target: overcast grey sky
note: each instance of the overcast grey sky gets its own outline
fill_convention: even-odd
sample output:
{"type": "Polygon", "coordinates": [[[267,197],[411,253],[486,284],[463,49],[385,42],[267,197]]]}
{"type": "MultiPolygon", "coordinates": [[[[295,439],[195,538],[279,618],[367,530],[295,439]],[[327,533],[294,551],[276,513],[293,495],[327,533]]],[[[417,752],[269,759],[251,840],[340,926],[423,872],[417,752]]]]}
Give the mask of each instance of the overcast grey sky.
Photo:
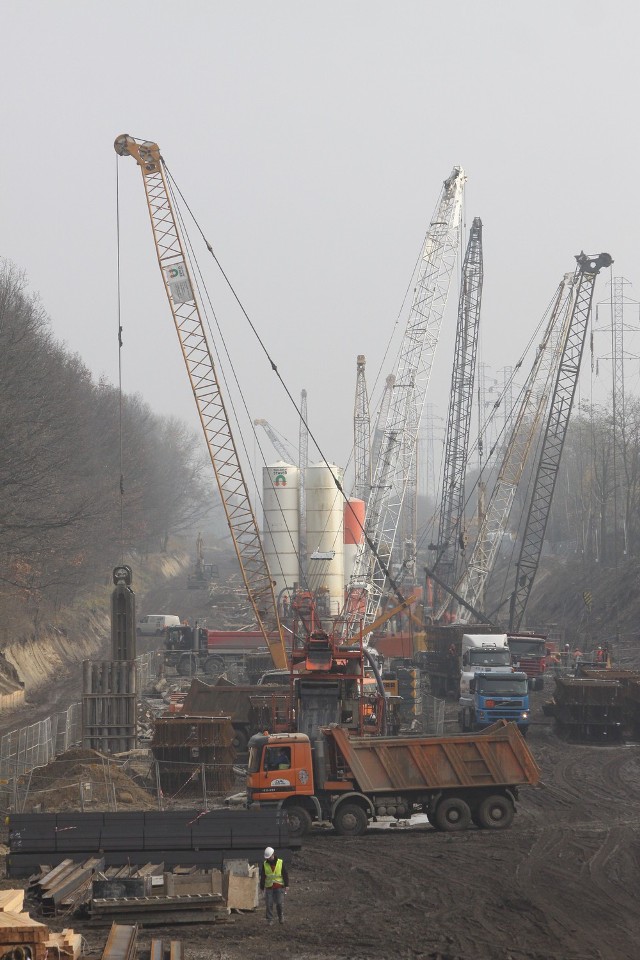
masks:
{"type": "MultiPolygon", "coordinates": [[[[576,253],[609,251],[615,260],[614,272],[640,284],[637,267],[639,189],[636,61],[640,14],[637,2],[464,0],[460,2],[355,0],[138,1],[3,0],[0,46],[5,145],[0,157],[0,253],[24,269],[51,317],[54,331],[98,375],[117,379],[115,136],[122,132],[156,141],[295,397],[307,387],[311,425],[327,457],[343,465],[350,454],[356,354],[365,353],[371,392],[442,182],[457,163],[467,170],[466,222],[483,219],[485,270],[481,359],[496,372],[516,361],[576,253]]],[[[124,388],[141,393],[158,413],[174,412],[196,426],[194,409],[154,254],[140,175],[132,159],[119,161],[120,181],[124,388]]],[[[295,414],[212,269],[210,286],[252,417],[264,417],[296,443],[295,414]]],[[[453,289],[427,400],[445,410],[448,395],[457,290],[453,289]]],[[[605,298],[608,276],[602,278],[595,299],[605,298]]],[[[638,362],[629,365],[629,385],[637,381],[638,362]]]]}

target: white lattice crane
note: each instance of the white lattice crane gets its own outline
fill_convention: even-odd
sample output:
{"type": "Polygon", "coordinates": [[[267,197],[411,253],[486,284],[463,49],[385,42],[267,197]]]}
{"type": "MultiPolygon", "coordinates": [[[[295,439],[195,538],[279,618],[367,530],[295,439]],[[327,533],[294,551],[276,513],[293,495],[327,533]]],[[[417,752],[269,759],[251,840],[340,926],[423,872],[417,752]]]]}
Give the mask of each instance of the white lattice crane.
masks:
{"type": "MultiPolygon", "coordinates": [[[[526,382],[510,436],[490,498],[481,518],[477,537],[467,563],[466,570],[456,588],[459,599],[457,618],[459,622],[468,623],[473,615],[469,607],[482,608],[485,587],[493,568],[520,481],[523,474],[533,441],[549,401],[552,381],[558,366],[566,335],[573,302],[573,276],[568,274],[562,280],[557,290],[543,338],[538,347],[534,363],[526,382]]],[[[436,613],[436,620],[441,619],[449,604],[448,598],[436,613]]]]}
{"type": "Polygon", "coordinates": [[[370,411],[365,372],[366,360],[365,355],[358,355],[354,409],[354,445],[355,477],[353,491],[355,497],[366,501],[369,494],[371,484],[370,461],[370,444],[371,440],[370,421],[370,411]]]}
{"type": "Polygon", "coordinates": [[[271,441],[272,444],[283,461],[289,464],[296,465],[297,461],[297,457],[292,452],[286,443],[277,433],[271,425],[266,419],[259,418],[254,420],[254,425],[262,427],[271,441]]]}
{"type": "Polygon", "coordinates": [[[465,486],[475,373],[478,336],[482,296],[483,275],[482,223],[480,218],[474,218],[463,263],[462,278],[459,298],[456,337],[445,443],[442,489],[436,559],[433,565],[446,582],[453,584],[455,579],[457,548],[463,533],[465,486]]]}
{"type": "Polygon", "coordinates": [[[438,204],[429,228],[419,262],[412,304],[401,345],[390,403],[377,461],[372,467],[373,478],[365,525],[365,540],[357,555],[347,594],[344,633],[349,636],[361,620],[365,625],[375,619],[390,570],[390,563],[408,478],[413,467],[418,429],[458,249],[465,175],[461,167],[456,167],[444,183],[438,204]]]}

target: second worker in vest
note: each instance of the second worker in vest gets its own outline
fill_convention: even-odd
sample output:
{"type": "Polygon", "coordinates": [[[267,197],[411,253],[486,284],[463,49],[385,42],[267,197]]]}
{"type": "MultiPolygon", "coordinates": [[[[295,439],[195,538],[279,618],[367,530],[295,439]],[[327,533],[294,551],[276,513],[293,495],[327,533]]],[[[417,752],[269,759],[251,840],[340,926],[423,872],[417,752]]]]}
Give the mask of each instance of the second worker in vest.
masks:
{"type": "Polygon", "coordinates": [[[266,919],[269,924],[274,924],[274,905],[280,923],[284,923],[284,898],[289,886],[287,869],[282,860],[276,857],[273,847],[267,847],[264,852],[264,860],[260,872],[260,889],[265,892],[266,912],[266,919]]]}

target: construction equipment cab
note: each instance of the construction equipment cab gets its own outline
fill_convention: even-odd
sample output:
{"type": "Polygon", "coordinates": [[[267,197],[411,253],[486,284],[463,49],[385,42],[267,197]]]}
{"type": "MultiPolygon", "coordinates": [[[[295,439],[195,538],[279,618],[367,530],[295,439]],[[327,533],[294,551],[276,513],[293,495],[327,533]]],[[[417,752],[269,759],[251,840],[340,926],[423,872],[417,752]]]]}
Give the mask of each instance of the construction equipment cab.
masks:
{"type": "Polygon", "coordinates": [[[463,732],[480,730],[500,720],[515,722],[522,735],[526,736],[530,722],[529,685],[527,675],[523,672],[493,670],[484,672],[477,672],[470,684],[470,692],[460,697],[459,703],[460,707],[459,722],[463,732]]]}
{"type": "Polygon", "coordinates": [[[511,656],[508,644],[508,638],[506,634],[463,634],[462,639],[462,662],[460,678],[460,697],[468,696],[470,692],[470,684],[477,672],[487,673],[496,670],[503,671],[511,669],[511,656]]]}
{"type": "Polygon", "coordinates": [[[180,617],[176,615],[148,615],[141,618],[137,624],[137,636],[162,636],[167,628],[180,626],[180,617]]]}

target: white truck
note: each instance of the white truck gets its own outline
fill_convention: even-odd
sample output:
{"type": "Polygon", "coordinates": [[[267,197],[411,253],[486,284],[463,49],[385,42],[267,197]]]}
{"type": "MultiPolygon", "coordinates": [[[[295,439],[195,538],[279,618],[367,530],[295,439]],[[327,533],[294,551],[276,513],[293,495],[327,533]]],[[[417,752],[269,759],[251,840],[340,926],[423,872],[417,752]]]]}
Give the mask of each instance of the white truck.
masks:
{"type": "Polygon", "coordinates": [[[511,671],[512,667],[507,634],[464,634],[461,641],[462,653],[462,660],[460,680],[460,697],[465,698],[470,696],[470,683],[478,672],[486,673],[494,671],[511,671]]]}

